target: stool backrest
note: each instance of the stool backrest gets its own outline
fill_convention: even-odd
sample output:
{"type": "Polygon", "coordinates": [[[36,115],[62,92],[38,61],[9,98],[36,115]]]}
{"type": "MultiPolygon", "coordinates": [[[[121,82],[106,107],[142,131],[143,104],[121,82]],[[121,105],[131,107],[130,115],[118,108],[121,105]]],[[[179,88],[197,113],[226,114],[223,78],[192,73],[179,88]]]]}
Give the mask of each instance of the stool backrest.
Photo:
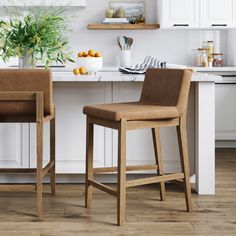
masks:
{"type": "Polygon", "coordinates": [[[141,103],[148,104],[163,106],[176,106],[180,114],[184,113],[187,107],[188,97],[190,86],[191,79],[192,75],[192,71],[188,69],[184,70],[180,69],[148,69],[146,73],[145,79],[141,96],[140,101],[141,103]]]}
{"type": "MultiPolygon", "coordinates": [[[[45,116],[53,114],[52,89],[52,83],[51,74],[50,70],[32,69],[25,69],[21,70],[17,69],[0,69],[0,92],[43,92],[44,112],[45,116]]],[[[13,116],[16,115],[25,116],[35,114],[36,110],[35,101],[0,101],[0,115],[5,115],[5,116],[9,115],[13,116]]]]}

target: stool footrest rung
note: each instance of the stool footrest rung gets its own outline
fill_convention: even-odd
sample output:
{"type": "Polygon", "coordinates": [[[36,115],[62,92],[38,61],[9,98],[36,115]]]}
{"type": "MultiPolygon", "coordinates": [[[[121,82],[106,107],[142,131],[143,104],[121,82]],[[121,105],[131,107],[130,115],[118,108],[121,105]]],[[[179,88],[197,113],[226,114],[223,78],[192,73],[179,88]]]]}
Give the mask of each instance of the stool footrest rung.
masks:
{"type": "Polygon", "coordinates": [[[16,174],[20,174],[27,173],[25,174],[30,173],[36,173],[36,168],[0,168],[0,173],[5,173],[16,174]]]}
{"type": "Polygon", "coordinates": [[[151,177],[140,179],[135,180],[131,180],[126,182],[126,186],[127,188],[132,187],[138,186],[151,184],[156,183],[162,182],[165,181],[169,181],[179,179],[183,179],[184,177],[184,173],[178,173],[174,174],[171,174],[151,177]]]}
{"type": "MultiPolygon", "coordinates": [[[[13,174],[24,174],[35,173],[37,172],[37,168],[0,168],[0,173],[13,174]]],[[[43,177],[51,170],[55,163],[54,161],[50,161],[43,169],[42,167],[42,177],[43,177]]]]}
{"type": "MultiPolygon", "coordinates": [[[[158,165],[138,165],[134,166],[128,166],[126,167],[126,171],[135,171],[154,170],[158,170],[158,165]]],[[[113,172],[117,172],[118,170],[118,168],[116,167],[106,167],[102,168],[94,168],[93,171],[95,173],[102,173],[113,172]]]]}
{"type": "Polygon", "coordinates": [[[92,180],[88,180],[88,185],[90,185],[103,191],[111,195],[116,196],[117,196],[117,191],[107,186],[92,180]]]}
{"type": "Polygon", "coordinates": [[[0,187],[0,191],[36,191],[37,188],[35,184],[34,185],[32,184],[26,185],[28,184],[16,184],[18,185],[14,184],[10,185],[8,184],[4,185],[6,184],[1,184],[0,187]]]}
{"type": "Polygon", "coordinates": [[[42,173],[42,177],[43,177],[51,170],[55,163],[54,161],[50,161],[43,169],[42,173]]]}

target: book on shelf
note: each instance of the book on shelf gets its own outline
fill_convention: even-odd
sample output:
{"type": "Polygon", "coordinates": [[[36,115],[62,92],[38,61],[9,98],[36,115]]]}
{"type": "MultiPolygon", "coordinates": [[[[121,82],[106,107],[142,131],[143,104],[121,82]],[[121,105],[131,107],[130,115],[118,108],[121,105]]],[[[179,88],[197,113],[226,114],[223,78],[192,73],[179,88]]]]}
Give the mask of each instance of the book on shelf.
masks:
{"type": "Polygon", "coordinates": [[[104,18],[102,22],[104,24],[128,24],[129,22],[130,21],[126,18],[104,18]]]}

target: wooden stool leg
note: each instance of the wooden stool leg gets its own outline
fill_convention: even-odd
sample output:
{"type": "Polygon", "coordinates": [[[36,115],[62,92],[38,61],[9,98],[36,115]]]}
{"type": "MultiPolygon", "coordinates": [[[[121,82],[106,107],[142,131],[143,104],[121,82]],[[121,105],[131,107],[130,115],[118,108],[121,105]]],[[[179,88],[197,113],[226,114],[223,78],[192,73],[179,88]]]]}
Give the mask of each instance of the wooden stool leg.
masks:
{"type": "MultiPolygon", "coordinates": [[[[160,137],[160,128],[152,128],[153,143],[154,147],[154,151],[155,155],[156,163],[158,165],[158,169],[157,173],[160,175],[162,175],[164,174],[163,167],[163,162],[162,153],[160,137]]],[[[165,199],[165,182],[160,182],[160,191],[161,201],[164,201],[165,199]]]]}
{"type": "Polygon", "coordinates": [[[192,211],[191,189],[190,182],[190,171],[189,166],[188,147],[187,141],[186,122],[186,114],[181,117],[180,120],[180,124],[181,125],[177,126],[177,130],[179,145],[181,162],[182,170],[184,173],[185,194],[186,203],[187,209],[188,212],[192,211]]]}
{"type": "Polygon", "coordinates": [[[118,192],[117,201],[117,222],[118,226],[119,226],[123,225],[125,221],[126,203],[126,125],[127,121],[125,120],[121,120],[121,125],[119,130],[118,131],[118,189],[117,194],[118,192]]]}
{"type": "Polygon", "coordinates": [[[90,208],[92,203],[92,192],[93,188],[90,184],[89,186],[89,180],[93,180],[93,143],[94,129],[94,125],[91,123],[89,123],[89,119],[87,116],[87,120],[86,139],[86,178],[85,201],[85,206],[86,208],[90,208]]]}
{"type": "Polygon", "coordinates": [[[42,219],[43,216],[42,211],[42,206],[43,202],[42,198],[43,188],[43,176],[42,178],[43,170],[42,164],[43,156],[43,123],[42,121],[39,123],[37,123],[37,215],[39,219],[42,219]]]}
{"type": "Polygon", "coordinates": [[[56,166],[55,153],[55,118],[50,121],[50,161],[53,162],[54,162],[54,164],[50,171],[50,178],[51,192],[54,196],[55,194],[55,184],[56,177],[55,170],[56,166]]]}

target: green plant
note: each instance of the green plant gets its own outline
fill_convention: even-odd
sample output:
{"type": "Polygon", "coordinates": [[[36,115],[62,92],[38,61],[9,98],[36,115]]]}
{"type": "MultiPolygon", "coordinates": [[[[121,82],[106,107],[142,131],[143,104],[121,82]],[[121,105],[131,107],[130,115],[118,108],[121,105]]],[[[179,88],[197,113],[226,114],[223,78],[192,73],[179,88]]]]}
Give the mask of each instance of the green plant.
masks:
{"type": "Polygon", "coordinates": [[[51,64],[57,62],[65,63],[68,61],[74,62],[71,58],[71,54],[68,50],[68,41],[66,34],[68,30],[67,18],[64,14],[66,9],[56,9],[52,8],[48,9],[44,8],[31,8],[26,17],[19,17],[6,21],[0,20],[0,57],[5,61],[9,60],[10,57],[21,57],[30,56],[29,64],[34,65],[39,61],[40,61],[44,64],[46,68],[51,64]]]}

